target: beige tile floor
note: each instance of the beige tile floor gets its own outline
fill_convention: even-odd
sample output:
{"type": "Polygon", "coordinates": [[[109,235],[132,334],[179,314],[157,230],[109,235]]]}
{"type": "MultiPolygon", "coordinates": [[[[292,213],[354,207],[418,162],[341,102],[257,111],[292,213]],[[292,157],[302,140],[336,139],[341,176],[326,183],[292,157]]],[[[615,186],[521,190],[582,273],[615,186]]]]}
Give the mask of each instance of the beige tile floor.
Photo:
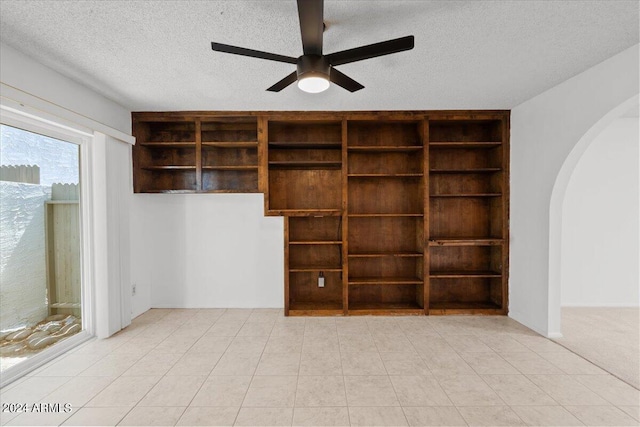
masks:
{"type": "Polygon", "coordinates": [[[562,329],[563,337],[555,341],[577,354],[609,372],[636,388],[640,388],[640,308],[587,307],[562,307],[562,329]]]}
{"type": "Polygon", "coordinates": [[[281,310],[200,309],[178,310],[153,309],[134,320],[131,326],[107,340],[93,340],[0,390],[1,403],[72,404],[72,412],[2,413],[2,425],[227,425],[250,426],[260,425],[403,426],[529,425],[546,426],[601,425],[640,425],[640,392],[555,343],[540,336],[507,317],[400,317],[284,318],[281,310]]]}

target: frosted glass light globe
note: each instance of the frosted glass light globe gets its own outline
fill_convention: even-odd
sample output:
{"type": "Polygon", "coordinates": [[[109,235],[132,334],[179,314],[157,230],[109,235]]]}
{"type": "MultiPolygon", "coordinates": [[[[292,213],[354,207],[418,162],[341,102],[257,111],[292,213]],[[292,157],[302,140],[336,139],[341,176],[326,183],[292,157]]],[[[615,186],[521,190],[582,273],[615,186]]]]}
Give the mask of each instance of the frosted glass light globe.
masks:
{"type": "Polygon", "coordinates": [[[309,93],[319,93],[329,88],[330,82],[326,78],[313,76],[309,76],[301,79],[297,82],[299,89],[309,93]]]}

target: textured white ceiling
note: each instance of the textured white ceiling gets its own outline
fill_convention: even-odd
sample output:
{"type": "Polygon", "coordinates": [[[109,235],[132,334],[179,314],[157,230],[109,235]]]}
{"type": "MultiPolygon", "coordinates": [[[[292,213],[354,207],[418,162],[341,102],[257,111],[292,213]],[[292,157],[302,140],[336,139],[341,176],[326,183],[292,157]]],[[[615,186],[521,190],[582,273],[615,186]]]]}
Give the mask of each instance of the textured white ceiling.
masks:
{"type": "Polygon", "coordinates": [[[414,50],[336,67],[364,85],[365,89],[352,94],[334,85],[323,94],[303,94],[294,84],[278,94],[264,90],[295,69],[293,65],[214,52],[210,48],[211,40],[296,57],[302,53],[295,0],[265,1],[25,1],[0,0],[0,40],[132,110],[356,110],[397,109],[509,109],[530,98],[639,42],[639,1],[345,1],[325,1],[324,52],[328,53],[412,34],[416,36],[414,50]]]}

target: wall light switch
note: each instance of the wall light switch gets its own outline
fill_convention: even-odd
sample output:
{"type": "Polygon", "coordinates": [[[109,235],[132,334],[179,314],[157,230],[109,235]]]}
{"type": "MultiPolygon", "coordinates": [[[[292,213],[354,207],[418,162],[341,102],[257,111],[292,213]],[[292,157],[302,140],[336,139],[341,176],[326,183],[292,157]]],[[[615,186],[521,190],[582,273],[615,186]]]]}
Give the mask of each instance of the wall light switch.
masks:
{"type": "Polygon", "coordinates": [[[319,273],[318,282],[318,287],[321,288],[325,287],[325,280],[323,272],[321,272],[319,273]]]}

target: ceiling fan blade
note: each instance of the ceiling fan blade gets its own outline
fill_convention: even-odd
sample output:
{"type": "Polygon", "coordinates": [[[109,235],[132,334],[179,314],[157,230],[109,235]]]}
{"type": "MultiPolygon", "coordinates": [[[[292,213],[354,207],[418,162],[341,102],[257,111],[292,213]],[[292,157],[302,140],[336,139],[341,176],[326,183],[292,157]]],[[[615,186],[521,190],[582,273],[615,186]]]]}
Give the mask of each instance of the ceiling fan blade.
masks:
{"type": "Polygon", "coordinates": [[[296,70],[278,82],[269,88],[268,87],[267,91],[278,92],[285,88],[296,81],[297,79],[297,74],[296,70]]]}
{"type": "Polygon", "coordinates": [[[260,51],[223,44],[219,43],[212,42],[211,44],[212,50],[227,53],[251,57],[287,63],[296,64],[298,60],[295,58],[261,51],[260,51]]]}
{"type": "Polygon", "coordinates": [[[304,55],[322,55],[323,41],[323,0],[297,0],[298,11],[303,49],[304,55]]]}
{"type": "Polygon", "coordinates": [[[347,76],[341,72],[334,68],[331,68],[330,73],[330,81],[347,90],[351,92],[354,92],[364,88],[364,86],[347,76]]]}
{"type": "Polygon", "coordinates": [[[327,55],[328,60],[332,66],[336,66],[390,54],[412,49],[414,46],[414,36],[407,36],[401,38],[385,41],[338,52],[327,55]]]}

